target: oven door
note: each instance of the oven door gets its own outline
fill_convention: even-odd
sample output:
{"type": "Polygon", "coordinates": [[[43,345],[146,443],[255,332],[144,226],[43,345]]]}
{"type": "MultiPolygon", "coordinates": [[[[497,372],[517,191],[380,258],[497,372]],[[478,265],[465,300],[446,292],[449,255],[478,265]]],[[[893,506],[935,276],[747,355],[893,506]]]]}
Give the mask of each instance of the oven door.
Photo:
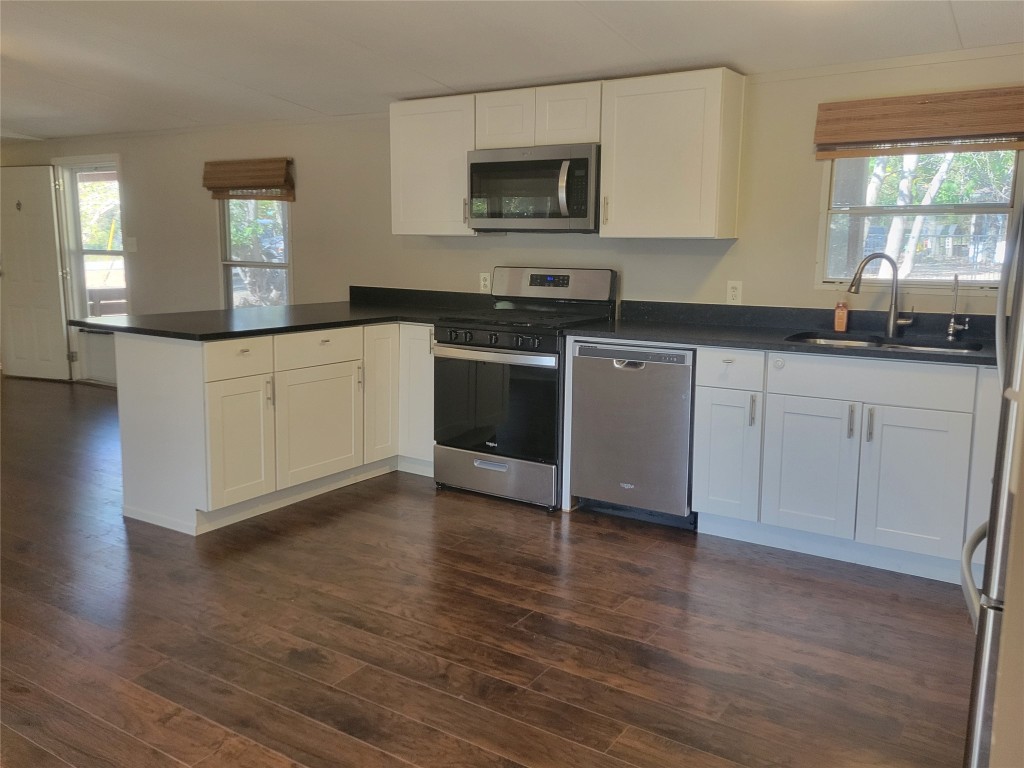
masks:
{"type": "Polygon", "coordinates": [[[486,350],[439,344],[434,347],[435,395],[435,481],[441,483],[552,507],[556,504],[559,442],[559,355],[553,354],[486,350]]]}

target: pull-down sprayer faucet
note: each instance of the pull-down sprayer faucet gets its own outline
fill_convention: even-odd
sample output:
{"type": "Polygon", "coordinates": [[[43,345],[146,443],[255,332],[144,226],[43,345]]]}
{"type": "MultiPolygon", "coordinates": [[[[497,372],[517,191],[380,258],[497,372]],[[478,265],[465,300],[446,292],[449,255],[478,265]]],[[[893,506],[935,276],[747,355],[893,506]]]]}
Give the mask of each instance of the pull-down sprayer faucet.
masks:
{"type": "Polygon", "coordinates": [[[889,262],[892,272],[891,298],[886,323],[886,336],[891,338],[897,336],[897,330],[900,325],[909,325],[913,320],[903,320],[899,319],[898,296],[898,267],[896,261],[887,254],[880,252],[875,252],[864,258],[857,267],[848,287],[848,293],[859,294],[865,267],[871,262],[878,259],[883,259],[889,262]]]}

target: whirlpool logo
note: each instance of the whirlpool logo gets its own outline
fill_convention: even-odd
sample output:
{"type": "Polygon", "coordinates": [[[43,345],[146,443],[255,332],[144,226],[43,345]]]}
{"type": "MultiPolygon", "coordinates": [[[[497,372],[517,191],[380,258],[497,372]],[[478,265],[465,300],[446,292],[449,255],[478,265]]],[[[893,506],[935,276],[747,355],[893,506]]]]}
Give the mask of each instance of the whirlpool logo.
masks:
{"type": "Polygon", "coordinates": [[[635,489],[635,485],[631,483],[625,482],[619,482],[619,486],[625,490],[631,490],[635,489]]]}

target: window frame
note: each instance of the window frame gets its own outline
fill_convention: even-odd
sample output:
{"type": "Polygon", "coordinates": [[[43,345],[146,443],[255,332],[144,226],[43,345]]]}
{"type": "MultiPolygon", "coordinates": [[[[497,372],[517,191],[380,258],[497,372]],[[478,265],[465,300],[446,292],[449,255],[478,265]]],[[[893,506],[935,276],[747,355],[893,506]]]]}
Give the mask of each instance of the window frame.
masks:
{"type": "MultiPolygon", "coordinates": [[[[815,276],[815,289],[835,291],[848,287],[851,278],[828,277],[828,243],[831,215],[850,207],[832,208],[836,161],[843,158],[827,158],[822,162],[823,172],[819,209],[819,221],[815,276]]],[[[857,211],[875,215],[909,214],[924,208],[928,213],[923,215],[950,213],[997,213],[992,204],[961,205],[897,206],[854,207],[857,211]]],[[[1016,150],[1011,203],[1008,207],[1007,237],[1013,232],[1017,220],[1024,215],[1024,150],[1016,150]]],[[[899,279],[900,290],[916,294],[948,294],[952,289],[953,279],[931,280],[908,278],[899,279]]],[[[962,295],[992,296],[998,289],[998,280],[985,282],[961,280],[958,289],[962,295]]],[[[862,292],[871,293],[891,290],[890,279],[863,276],[862,292]]],[[[879,149],[879,154],[886,152],[893,156],[913,153],[913,147],[907,147],[905,152],[901,152],[899,147],[888,147],[879,149]]],[[[963,151],[981,151],[976,146],[963,151]]]]}
{"type": "Polygon", "coordinates": [[[230,205],[234,199],[230,198],[218,199],[219,204],[221,283],[221,292],[224,309],[239,309],[234,304],[233,281],[230,274],[233,268],[284,269],[286,278],[286,291],[284,306],[292,303],[293,295],[291,237],[291,209],[288,200],[268,200],[283,205],[285,253],[288,259],[284,262],[242,261],[230,259],[231,248],[230,235],[230,205]]]}

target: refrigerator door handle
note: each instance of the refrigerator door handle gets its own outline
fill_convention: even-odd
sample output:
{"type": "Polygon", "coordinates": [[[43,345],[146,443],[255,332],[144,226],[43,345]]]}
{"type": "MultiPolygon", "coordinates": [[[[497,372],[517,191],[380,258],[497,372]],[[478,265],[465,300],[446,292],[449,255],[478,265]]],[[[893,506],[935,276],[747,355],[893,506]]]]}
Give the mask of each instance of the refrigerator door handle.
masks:
{"type": "Polygon", "coordinates": [[[981,604],[981,593],[974,579],[972,568],[972,562],[974,554],[988,535],[989,521],[987,520],[968,536],[962,549],[961,562],[961,586],[975,631],[977,633],[981,604]]]}

